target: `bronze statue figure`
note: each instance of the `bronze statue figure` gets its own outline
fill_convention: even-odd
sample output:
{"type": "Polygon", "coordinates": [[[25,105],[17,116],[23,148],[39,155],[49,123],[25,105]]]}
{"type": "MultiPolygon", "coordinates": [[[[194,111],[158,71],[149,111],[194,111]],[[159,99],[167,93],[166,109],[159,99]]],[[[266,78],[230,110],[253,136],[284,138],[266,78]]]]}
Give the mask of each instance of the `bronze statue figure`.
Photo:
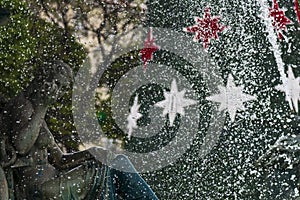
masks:
{"type": "Polygon", "coordinates": [[[44,119],[48,108],[54,102],[62,95],[73,79],[72,71],[68,65],[60,61],[55,61],[40,68],[34,79],[27,89],[5,105],[4,111],[1,117],[2,122],[1,137],[1,162],[4,169],[0,168],[0,185],[1,199],[18,199],[126,199],[157,199],[151,189],[137,173],[131,173],[121,172],[103,164],[94,157],[90,150],[95,151],[105,158],[112,157],[114,162],[124,164],[133,168],[126,156],[120,155],[116,155],[104,149],[96,148],[69,154],[63,153],[57,144],[44,119]]]}

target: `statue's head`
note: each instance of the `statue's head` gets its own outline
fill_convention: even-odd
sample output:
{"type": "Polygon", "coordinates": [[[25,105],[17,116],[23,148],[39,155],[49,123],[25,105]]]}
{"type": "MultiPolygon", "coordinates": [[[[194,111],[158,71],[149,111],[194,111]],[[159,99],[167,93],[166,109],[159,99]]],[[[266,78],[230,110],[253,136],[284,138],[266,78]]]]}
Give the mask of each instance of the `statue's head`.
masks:
{"type": "Polygon", "coordinates": [[[49,105],[53,103],[60,97],[65,93],[70,86],[73,80],[73,73],[70,66],[61,61],[55,60],[57,61],[52,61],[45,64],[38,69],[34,79],[32,83],[30,84],[28,92],[31,94],[30,97],[33,97],[34,102],[45,105],[49,105]]]}

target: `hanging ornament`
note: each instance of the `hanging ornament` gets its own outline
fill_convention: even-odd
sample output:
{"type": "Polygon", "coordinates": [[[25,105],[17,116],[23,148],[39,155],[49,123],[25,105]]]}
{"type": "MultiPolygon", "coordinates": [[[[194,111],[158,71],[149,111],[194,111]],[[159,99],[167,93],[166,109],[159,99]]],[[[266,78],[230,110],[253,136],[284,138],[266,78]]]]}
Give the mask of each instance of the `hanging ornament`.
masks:
{"type": "Polygon", "coordinates": [[[300,78],[295,78],[295,76],[293,72],[291,67],[289,65],[288,72],[287,83],[285,84],[280,85],[276,86],[276,89],[285,93],[286,95],[286,100],[289,104],[291,110],[296,110],[294,111],[298,112],[298,102],[300,99],[300,89],[299,80],[300,78]]]}
{"type": "Polygon", "coordinates": [[[158,107],[164,108],[163,113],[164,116],[168,114],[169,122],[170,122],[170,126],[173,126],[176,116],[177,113],[181,115],[184,115],[184,107],[196,104],[198,103],[195,100],[189,99],[184,98],[185,92],[186,92],[185,89],[179,92],[178,89],[177,84],[175,79],[174,78],[171,84],[171,88],[170,92],[165,91],[164,94],[165,100],[159,102],[154,105],[158,107]]]}
{"type": "Polygon", "coordinates": [[[104,112],[100,111],[98,112],[97,113],[97,118],[99,122],[100,123],[104,122],[107,118],[107,114],[104,112]]]}
{"type": "Polygon", "coordinates": [[[140,52],[142,60],[144,64],[144,70],[146,70],[147,64],[147,62],[153,60],[153,53],[159,49],[159,45],[158,47],[154,42],[154,39],[152,33],[152,28],[150,28],[147,38],[144,42],[144,46],[142,50],[140,52]]]}
{"type": "Polygon", "coordinates": [[[127,125],[128,133],[128,137],[131,138],[132,134],[134,128],[137,128],[137,120],[141,118],[143,114],[139,113],[140,104],[138,104],[138,96],[136,96],[134,100],[134,102],[130,109],[130,112],[127,118],[128,123],[127,125]]]}
{"type": "Polygon", "coordinates": [[[243,93],[243,86],[236,86],[234,82],[234,80],[231,74],[230,74],[228,78],[226,87],[220,86],[218,86],[220,93],[220,94],[215,95],[207,97],[206,99],[210,101],[221,103],[219,110],[220,111],[227,109],[228,112],[232,123],[234,121],[237,110],[244,110],[246,109],[243,104],[243,103],[249,101],[254,100],[257,98],[256,97],[243,93]]]}
{"type": "Polygon", "coordinates": [[[203,18],[195,17],[195,20],[196,24],[183,29],[183,31],[193,33],[195,33],[194,41],[199,41],[202,37],[202,40],[204,48],[207,48],[210,43],[210,38],[218,39],[218,32],[222,32],[226,27],[227,26],[221,25],[218,22],[220,18],[219,16],[211,17],[210,10],[210,8],[205,8],[203,18]]]}
{"type": "Polygon", "coordinates": [[[292,23],[291,20],[284,15],[284,11],[280,9],[279,10],[279,6],[276,0],[274,0],[273,3],[273,8],[269,8],[269,16],[272,17],[272,24],[276,31],[279,39],[281,40],[283,37],[282,30],[287,30],[286,25],[288,25],[292,23]]]}

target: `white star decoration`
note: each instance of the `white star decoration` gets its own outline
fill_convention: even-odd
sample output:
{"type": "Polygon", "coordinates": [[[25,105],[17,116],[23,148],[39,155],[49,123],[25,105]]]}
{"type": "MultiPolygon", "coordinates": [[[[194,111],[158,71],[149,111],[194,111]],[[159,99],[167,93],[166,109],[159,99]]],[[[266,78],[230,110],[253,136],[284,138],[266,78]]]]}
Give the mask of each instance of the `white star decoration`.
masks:
{"type": "Polygon", "coordinates": [[[136,128],[137,128],[137,120],[141,118],[142,116],[142,114],[138,112],[140,107],[140,104],[138,104],[138,96],[136,96],[134,100],[134,103],[130,109],[130,113],[128,117],[127,116],[128,125],[127,123],[128,133],[128,134],[129,139],[132,135],[133,129],[136,128]]]}
{"type": "Polygon", "coordinates": [[[207,100],[221,103],[219,110],[220,111],[227,109],[228,112],[232,123],[234,121],[237,110],[245,110],[243,103],[249,101],[254,100],[257,98],[256,97],[243,93],[243,86],[236,86],[234,83],[232,75],[230,74],[228,78],[226,87],[221,86],[217,86],[220,92],[220,94],[214,95],[206,98],[207,100]]]}
{"type": "Polygon", "coordinates": [[[300,92],[299,77],[297,78],[296,79],[290,66],[288,69],[287,85],[277,85],[275,88],[280,91],[285,92],[286,96],[286,102],[287,100],[292,111],[293,110],[295,109],[296,112],[298,112],[298,102],[300,99],[300,92]]]}
{"type": "Polygon", "coordinates": [[[164,91],[164,94],[165,100],[159,102],[154,105],[158,107],[164,108],[163,112],[163,116],[168,115],[170,123],[170,126],[173,126],[174,121],[177,113],[181,115],[184,115],[184,107],[196,104],[198,102],[197,101],[190,99],[185,99],[184,96],[186,91],[185,90],[185,89],[179,92],[177,86],[176,80],[174,78],[171,84],[171,88],[170,92],[164,91]]]}

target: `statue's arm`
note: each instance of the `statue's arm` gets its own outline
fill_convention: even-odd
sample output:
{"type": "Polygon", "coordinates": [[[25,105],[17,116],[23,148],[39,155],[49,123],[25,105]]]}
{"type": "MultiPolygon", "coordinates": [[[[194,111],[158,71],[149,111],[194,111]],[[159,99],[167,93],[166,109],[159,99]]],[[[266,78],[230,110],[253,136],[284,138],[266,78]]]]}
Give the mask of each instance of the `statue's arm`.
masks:
{"type": "MultiPolygon", "coordinates": [[[[61,169],[67,169],[75,167],[89,160],[95,160],[95,156],[91,153],[91,150],[95,148],[93,148],[85,150],[72,153],[66,153],[62,152],[62,151],[55,141],[53,136],[49,129],[48,130],[47,126],[45,122],[43,127],[51,141],[48,147],[49,154],[52,159],[53,165],[58,168],[61,169]]],[[[106,159],[108,152],[107,150],[99,148],[97,148],[97,153],[99,153],[99,155],[103,156],[104,159],[106,159]]]]}
{"type": "Polygon", "coordinates": [[[50,147],[50,155],[52,158],[54,166],[60,169],[66,169],[73,168],[79,165],[88,160],[90,160],[94,159],[90,152],[86,150],[72,153],[63,153],[60,148],[55,142],[52,147],[51,149],[50,147]]]}
{"type": "Polygon", "coordinates": [[[27,120],[27,123],[21,127],[18,127],[17,123],[14,128],[14,132],[16,135],[12,137],[13,142],[16,149],[19,154],[27,154],[30,150],[36,141],[37,137],[38,138],[41,126],[44,120],[45,115],[47,110],[47,107],[43,106],[36,106],[33,113],[30,118],[31,119],[24,119],[27,120]]]}

